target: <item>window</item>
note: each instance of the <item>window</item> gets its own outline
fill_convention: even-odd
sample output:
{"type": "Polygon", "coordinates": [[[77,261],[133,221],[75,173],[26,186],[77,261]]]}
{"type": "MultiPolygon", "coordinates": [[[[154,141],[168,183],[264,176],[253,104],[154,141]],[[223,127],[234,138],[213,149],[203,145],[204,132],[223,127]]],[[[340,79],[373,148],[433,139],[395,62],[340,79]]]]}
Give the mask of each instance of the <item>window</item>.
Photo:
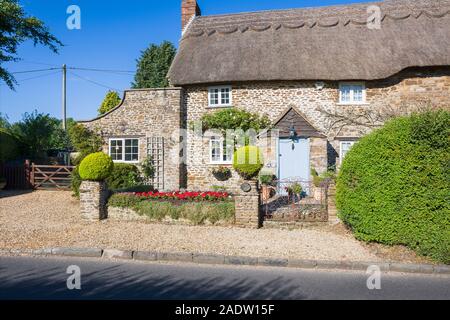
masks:
{"type": "Polygon", "coordinates": [[[351,148],[355,143],[357,141],[341,141],[340,144],[340,162],[341,164],[345,156],[351,148]]]}
{"type": "Polygon", "coordinates": [[[363,83],[341,83],[340,86],[340,94],[339,103],[344,104],[362,104],[366,102],[366,93],[365,84],[363,83]]]}
{"type": "Polygon", "coordinates": [[[208,103],[210,107],[222,107],[231,106],[232,100],[231,87],[229,86],[223,86],[219,87],[210,87],[208,90],[208,103]]]}
{"type": "Polygon", "coordinates": [[[113,161],[122,162],[139,162],[139,139],[110,139],[110,144],[109,153],[113,161]]]}
{"type": "Polygon", "coordinates": [[[213,136],[210,140],[210,163],[217,164],[231,164],[234,151],[234,147],[233,144],[227,144],[227,141],[222,137],[213,136]]]}

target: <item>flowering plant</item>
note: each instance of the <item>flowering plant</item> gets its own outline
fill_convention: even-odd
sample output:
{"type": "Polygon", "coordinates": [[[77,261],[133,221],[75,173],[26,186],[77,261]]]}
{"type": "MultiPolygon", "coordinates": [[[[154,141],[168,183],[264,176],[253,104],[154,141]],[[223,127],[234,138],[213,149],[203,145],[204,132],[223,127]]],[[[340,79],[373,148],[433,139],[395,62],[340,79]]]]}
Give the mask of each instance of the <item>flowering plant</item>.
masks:
{"type": "Polygon", "coordinates": [[[228,167],[222,166],[218,166],[220,167],[216,167],[211,170],[212,173],[217,180],[222,181],[228,180],[232,175],[231,171],[228,167]]]}
{"type": "Polygon", "coordinates": [[[178,191],[174,192],[138,192],[133,194],[137,196],[151,199],[176,200],[199,201],[224,201],[231,197],[230,196],[229,193],[225,192],[183,192],[178,191]]]}

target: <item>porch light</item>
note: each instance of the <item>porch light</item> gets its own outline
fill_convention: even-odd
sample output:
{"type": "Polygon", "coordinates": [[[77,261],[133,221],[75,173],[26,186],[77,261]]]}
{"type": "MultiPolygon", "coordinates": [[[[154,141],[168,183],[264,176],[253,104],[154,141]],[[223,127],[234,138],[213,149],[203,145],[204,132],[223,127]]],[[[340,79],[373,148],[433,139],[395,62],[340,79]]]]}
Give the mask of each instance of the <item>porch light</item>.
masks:
{"type": "Polygon", "coordinates": [[[289,133],[289,137],[292,141],[292,150],[296,149],[295,148],[295,142],[297,135],[293,122],[291,122],[291,127],[289,133]]]}

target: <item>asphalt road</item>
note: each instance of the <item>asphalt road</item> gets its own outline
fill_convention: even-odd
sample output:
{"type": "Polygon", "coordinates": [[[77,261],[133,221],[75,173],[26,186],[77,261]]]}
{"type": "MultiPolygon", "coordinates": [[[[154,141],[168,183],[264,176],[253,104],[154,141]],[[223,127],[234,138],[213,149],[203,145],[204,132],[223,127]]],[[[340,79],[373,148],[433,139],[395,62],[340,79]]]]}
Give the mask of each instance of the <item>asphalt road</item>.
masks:
{"type": "Polygon", "coordinates": [[[308,299],[450,299],[450,276],[418,275],[391,273],[381,275],[381,290],[369,290],[366,284],[368,276],[363,272],[306,270],[282,268],[211,266],[188,264],[175,264],[149,263],[130,261],[114,261],[93,259],[16,257],[0,257],[0,299],[175,299],[179,300],[200,299],[287,299],[291,300],[308,299]],[[67,288],[67,280],[70,275],[65,272],[70,265],[79,266],[81,273],[80,280],[81,290],[67,288]]]}

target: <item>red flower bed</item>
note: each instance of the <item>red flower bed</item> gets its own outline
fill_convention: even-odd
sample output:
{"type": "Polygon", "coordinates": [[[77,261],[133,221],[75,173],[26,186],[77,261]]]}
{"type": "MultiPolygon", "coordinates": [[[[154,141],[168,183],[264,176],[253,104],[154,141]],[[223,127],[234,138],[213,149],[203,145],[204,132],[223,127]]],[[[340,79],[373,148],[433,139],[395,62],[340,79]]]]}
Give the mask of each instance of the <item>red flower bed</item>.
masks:
{"type": "Polygon", "coordinates": [[[151,199],[176,200],[199,201],[222,201],[226,200],[230,198],[230,194],[226,192],[182,192],[176,191],[178,192],[138,192],[133,194],[137,196],[151,199]]]}

